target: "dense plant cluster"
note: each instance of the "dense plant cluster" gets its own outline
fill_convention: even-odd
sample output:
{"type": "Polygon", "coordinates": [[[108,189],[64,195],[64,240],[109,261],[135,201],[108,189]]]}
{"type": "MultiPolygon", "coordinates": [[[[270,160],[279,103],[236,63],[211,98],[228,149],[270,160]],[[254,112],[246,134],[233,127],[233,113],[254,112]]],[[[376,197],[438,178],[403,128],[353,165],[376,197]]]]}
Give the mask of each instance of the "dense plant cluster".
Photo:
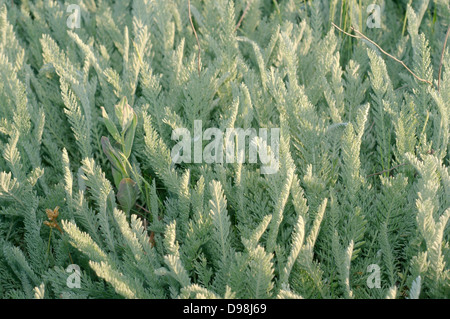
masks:
{"type": "Polygon", "coordinates": [[[0,298],[446,298],[450,296],[450,254],[448,222],[450,216],[449,133],[450,95],[450,49],[442,51],[450,17],[449,0],[394,1],[386,0],[213,0],[58,1],[54,0],[0,1],[0,298]],[[279,167],[275,174],[261,174],[261,163],[174,163],[172,131],[182,127],[194,132],[194,121],[200,120],[205,128],[280,128],[279,167]],[[366,24],[371,3],[381,7],[381,26],[371,28],[366,24]],[[69,4],[77,4],[81,15],[80,27],[69,28],[69,4]]]}

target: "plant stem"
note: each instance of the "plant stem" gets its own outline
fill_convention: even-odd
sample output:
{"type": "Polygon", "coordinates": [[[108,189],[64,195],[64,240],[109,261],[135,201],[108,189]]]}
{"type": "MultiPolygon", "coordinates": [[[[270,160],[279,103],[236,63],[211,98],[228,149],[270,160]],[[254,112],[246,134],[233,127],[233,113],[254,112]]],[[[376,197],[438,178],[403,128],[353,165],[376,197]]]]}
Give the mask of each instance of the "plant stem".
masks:
{"type": "Polygon", "coordinates": [[[49,255],[50,247],[52,232],[52,228],[50,228],[50,230],[48,244],[46,255],[47,259],[45,260],[48,261],[49,255]]]}
{"type": "Polygon", "coordinates": [[[441,74],[443,62],[444,55],[446,46],[450,31],[450,26],[449,24],[444,42],[443,47],[441,54],[439,70],[438,75],[438,82],[437,87],[439,93],[440,90],[440,86],[441,74]]]}
{"type": "Polygon", "coordinates": [[[247,3],[247,4],[240,19],[237,24],[235,28],[235,31],[238,30],[243,20],[249,9],[251,4],[251,0],[249,0],[247,3]]]}
{"type": "Polygon", "coordinates": [[[200,63],[201,49],[199,39],[193,23],[191,12],[191,7],[190,0],[188,0],[188,11],[190,23],[196,39],[198,47],[198,73],[200,77],[201,71],[201,61],[200,63]]]}
{"type": "Polygon", "coordinates": [[[352,30],[360,36],[358,37],[346,32],[333,23],[331,24],[340,31],[347,35],[357,38],[363,39],[369,42],[378,48],[381,52],[394,60],[399,63],[410,73],[419,81],[427,83],[431,85],[434,85],[430,81],[421,78],[408,68],[404,62],[400,60],[388,53],[384,50],[376,43],[363,34],[352,26],[351,25],[351,30],[352,30]]]}

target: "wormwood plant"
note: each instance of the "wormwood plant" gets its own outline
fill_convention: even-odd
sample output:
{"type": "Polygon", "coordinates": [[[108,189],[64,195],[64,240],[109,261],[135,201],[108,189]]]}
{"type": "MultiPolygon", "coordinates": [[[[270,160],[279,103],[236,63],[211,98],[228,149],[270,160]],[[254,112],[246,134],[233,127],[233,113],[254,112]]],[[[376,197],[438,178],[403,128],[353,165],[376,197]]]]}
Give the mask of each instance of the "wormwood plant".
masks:
{"type": "Polygon", "coordinates": [[[322,1],[216,0],[53,1],[0,1],[0,298],[448,298],[450,294],[449,252],[450,182],[449,168],[450,54],[444,43],[450,19],[449,3],[445,0],[399,1],[345,0],[322,1]],[[173,130],[182,127],[193,131],[195,120],[201,120],[204,128],[280,128],[279,168],[276,174],[261,174],[261,163],[173,163],[171,155],[173,130]],[[380,29],[367,27],[367,7],[374,2],[382,8],[380,29]],[[80,28],[68,28],[68,4],[77,4],[80,10],[80,28]]]}

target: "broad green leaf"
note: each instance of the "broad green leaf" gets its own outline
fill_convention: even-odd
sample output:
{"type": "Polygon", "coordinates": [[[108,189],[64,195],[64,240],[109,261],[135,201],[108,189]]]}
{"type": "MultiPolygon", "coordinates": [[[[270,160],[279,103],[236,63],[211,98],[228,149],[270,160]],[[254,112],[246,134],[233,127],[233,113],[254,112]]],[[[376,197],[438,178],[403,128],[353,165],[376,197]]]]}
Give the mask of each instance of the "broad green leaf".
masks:
{"type": "Polygon", "coordinates": [[[116,105],[115,109],[116,115],[118,119],[121,126],[122,131],[122,135],[125,133],[132,123],[134,118],[134,114],[135,114],[132,108],[127,102],[126,96],[116,105]]]}
{"type": "Polygon", "coordinates": [[[121,157],[118,151],[114,149],[109,140],[107,137],[102,137],[101,140],[102,148],[105,154],[113,167],[114,168],[119,171],[126,177],[127,173],[125,166],[121,161],[121,157]]]}
{"type": "Polygon", "coordinates": [[[108,131],[117,142],[122,143],[122,139],[120,134],[112,120],[109,117],[107,113],[104,108],[104,107],[101,108],[102,112],[103,120],[108,131]]]}
{"type": "Polygon", "coordinates": [[[132,179],[128,178],[124,178],[120,183],[117,195],[117,198],[124,211],[128,214],[134,206],[136,202],[138,194],[138,187],[136,183],[132,179]]]}
{"type": "Polygon", "coordinates": [[[135,133],[137,124],[137,118],[136,114],[134,114],[132,124],[130,128],[127,131],[125,135],[124,148],[125,157],[128,158],[130,157],[133,144],[134,140],[135,133]]]}

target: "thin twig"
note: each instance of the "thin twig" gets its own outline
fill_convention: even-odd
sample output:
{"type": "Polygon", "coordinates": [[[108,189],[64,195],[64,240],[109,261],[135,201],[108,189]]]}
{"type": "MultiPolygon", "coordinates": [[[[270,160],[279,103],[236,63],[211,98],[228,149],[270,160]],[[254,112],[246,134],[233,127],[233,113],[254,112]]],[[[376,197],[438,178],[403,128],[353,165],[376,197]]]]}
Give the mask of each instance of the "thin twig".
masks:
{"type": "Polygon", "coordinates": [[[193,23],[191,12],[191,9],[190,0],[188,0],[188,11],[190,23],[196,39],[198,47],[198,73],[200,77],[201,71],[201,65],[200,61],[201,49],[199,39],[193,23]]]}
{"type": "Polygon", "coordinates": [[[408,163],[404,163],[400,164],[389,169],[385,170],[375,173],[365,176],[368,177],[384,174],[383,173],[389,172],[402,166],[408,165],[408,163]]]}
{"type": "Polygon", "coordinates": [[[142,206],[136,203],[136,206],[140,209],[144,210],[145,212],[149,213],[151,212],[142,206]]]}
{"type": "Polygon", "coordinates": [[[356,36],[346,32],[332,23],[332,25],[340,31],[347,35],[351,36],[355,38],[364,39],[368,41],[375,46],[384,54],[388,56],[394,60],[399,63],[409,72],[419,81],[427,83],[431,85],[433,83],[425,79],[423,79],[418,76],[412,71],[408,68],[404,62],[400,60],[388,53],[384,50],[376,43],[363,34],[352,26],[351,27],[351,28],[354,32],[358,34],[358,36],[356,36]]]}
{"type": "Polygon", "coordinates": [[[444,43],[441,55],[440,62],[439,70],[438,75],[438,91],[439,93],[440,87],[441,72],[442,68],[444,55],[446,46],[450,31],[450,25],[449,25],[444,42],[444,43]]]}
{"type": "Polygon", "coordinates": [[[343,30],[339,27],[333,22],[330,23],[337,29],[343,33],[351,37],[358,38],[356,39],[360,39],[360,37],[353,35],[343,30]]]}
{"type": "Polygon", "coordinates": [[[404,62],[398,59],[385,51],[376,43],[357,30],[352,26],[351,29],[363,38],[371,43],[377,47],[381,52],[390,57],[401,64],[418,80],[422,82],[425,82],[431,85],[433,83],[425,79],[423,79],[419,77],[412,71],[408,68],[404,62]]]}
{"type": "Polygon", "coordinates": [[[246,8],[244,10],[242,15],[235,28],[235,31],[239,28],[242,22],[250,7],[252,1],[250,0],[247,3],[246,8]]]}

